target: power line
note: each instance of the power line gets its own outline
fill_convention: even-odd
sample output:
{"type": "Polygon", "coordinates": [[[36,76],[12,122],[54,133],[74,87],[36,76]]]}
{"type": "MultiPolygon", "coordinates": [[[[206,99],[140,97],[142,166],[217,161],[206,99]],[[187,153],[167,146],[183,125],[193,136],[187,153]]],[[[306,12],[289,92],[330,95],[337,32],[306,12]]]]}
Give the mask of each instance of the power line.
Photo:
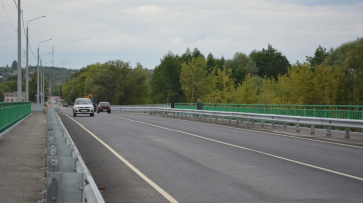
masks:
{"type": "Polygon", "coordinates": [[[14,2],[18,10],[20,9],[18,7],[15,0],[14,1],[14,2]]]}
{"type": "Polygon", "coordinates": [[[17,31],[13,26],[10,21],[8,16],[4,5],[2,0],[1,0],[5,13],[9,22],[11,26],[14,30],[15,31],[17,31]]]}

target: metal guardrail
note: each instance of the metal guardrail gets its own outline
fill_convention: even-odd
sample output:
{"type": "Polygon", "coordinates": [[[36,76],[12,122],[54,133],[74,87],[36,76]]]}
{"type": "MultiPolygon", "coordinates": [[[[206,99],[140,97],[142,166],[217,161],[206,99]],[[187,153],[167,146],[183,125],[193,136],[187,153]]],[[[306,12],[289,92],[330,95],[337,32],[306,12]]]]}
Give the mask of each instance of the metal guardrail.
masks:
{"type": "Polygon", "coordinates": [[[327,137],[331,137],[331,127],[341,127],[345,128],[346,133],[345,138],[350,139],[350,128],[363,129],[363,120],[346,119],[324,118],[309,117],[293,116],[280,115],[266,114],[244,113],[231,112],[213,111],[198,110],[182,109],[159,109],[155,112],[164,115],[173,116],[188,117],[192,117],[196,120],[197,115],[202,115],[197,119],[201,119],[202,116],[205,121],[208,116],[208,120],[210,123],[213,117],[216,123],[219,117],[224,120],[224,118],[228,118],[230,124],[234,118],[237,126],[245,120],[247,121],[247,126],[254,126],[255,121],[260,122],[262,129],[266,121],[271,122],[271,128],[275,130],[275,123],[278,122],[283,123],[283,130],[286,131],[286,127],[288,123],[292,123],[296,125],[296,132],[300,132],[300,125],[311,125],[311,130],[310,134],[315,134],[315,126],[325,126],[327,129],[327,137]]]}
{"type": "Polygon", "coordinates": [[[105,202],[91,174],[88,170],[78,150],[64,125],[53,107],[48,107],[47,123],[46,150],[46,159],[45,166],[46,170],[44,178],[47,180],[46,185],[43,191],[44,195],[43,202],[92,202],[101,203],[105,202]]]}
{"type": "Polygon", "coordinates": [[[37,103],[31,103],[31,111],[40,112],[42,112],[44,109],[44,104],[40,103],[39,104],[37,103]]]}
{"type": "Polygon", "coordinates": [[[111,105],[111,109],[113,108],[117,109],[115,108],[131,107],[151,107],[166,108],[171,108],[171,103],[166,103],[164,104],[152,104],[136,105],[111,105]]]}
{"type": "MultiPolygon", "coordinates": [[[[203,103],[203,110],[220,111],[236,112],[247,113],[268,114],[283,115],[295,116],[314,117],[331,118],[346,119],[354,119],[363,120],[363,106],[347,105],[284,105],[262,104],[223,104],[203,103]]],[[[195,103],[175,103],[174,107],[177,109],[196,109],[195,103]]]]}
{"type": "Polygon", "coordinates": [[[123,108],[120,113],[139,113],[160,114],[164,116],[185,118],[188,119],[202,120],[210,122],[219,122],[221,119],[224,123],[224,119],[227,118],[229,123],[235,122],[236,126],[242,125],[244,121],[246,121],[245,126],[249,127],[253,127],[255,123],[260,123],[262,129],[267,121],[271,123],[271,128],[275,130],[275,123],[282,123],[283,129],[285,132],[288,124],[295,124],[296,128],[296,132],[300,132],[300,125],[310,125],[311,130],[310,134],[315,134],[315,126],[325,126],[327,131],[327,137],[331,137],[331,127],[341,127],[345,128],[346,133],[345,138],[350,139],[350,128],[363,129],[363,120],[346,119],[324,118],[311,117],[291,116],[282,115],[266,114],[244,113],[233,112],[213,111],[200,110],[182,109],[160,108],[138,108],[134,107],[134,108],[128,107],[130,108],[123,108]]]}
{"type": "Polygon", "coordinates": [[[0,133],[2,133],[9,129],[11,127],[16,123],[31,113],[31,103],[29,102],[1,102],[0,105],[0,133]]]}
{"type": "Polygon", "coordinates": [[[168,105],[164,106],[163,105],[157,106],[151,106],[137,107],[133,107],[133,105],[127,106],[111,106],[111,111],[115,112],[128,113],[126,112],[134,113],[132,112],[149,113],[155,111],[157,109],[170,109],[171,104],[170,103],[168,107],[168,105]]]}

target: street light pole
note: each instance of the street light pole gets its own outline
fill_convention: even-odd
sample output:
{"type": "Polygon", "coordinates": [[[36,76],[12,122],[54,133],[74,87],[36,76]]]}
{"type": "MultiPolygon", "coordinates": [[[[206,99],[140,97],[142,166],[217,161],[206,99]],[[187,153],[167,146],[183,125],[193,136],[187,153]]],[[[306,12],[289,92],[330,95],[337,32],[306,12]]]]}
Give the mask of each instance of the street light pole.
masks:
{"type": "Polygon", "coordinates": [[[40,102],[42,105],[42,59],[40,59],[40,102]]]}
{"type": "Polygon", "coordinates": [[[36,20],[40,18],[46,17],[47,16],[43,16],[27,21],[26,36],[26,97],[25,101],[28,102],[29,100],[29,65],[28,67],[29,62],[28,55],[29,55],[28,48],[29,40],[28,27],[28,23],[31,21],[36,20]]]}
{"type": "MultiPolygon", "coordinates": [[[[45,81],[46,83],[45,78],[45,72],[44,68],[46,67],[42,66],[43,68],[42,72],[43,76],[43,81],[42,86],[43,92],[42,97],[43,105],[45,101],[45,81]]],[[[52,62],[50,62],[43,64],[43,65],[51,63],[52,62]]],[[[48,53],[51,54],[53,53],[48,53]]]]}
{"type": "Polygon", "coordinates": [[[21,3],[20,5],[21,1],[19,0],[18,1],[18,62],[17,71],[18,69],[17,78],[17,101],[20,102],[22,101],[22,81],[21,64],[21,3]]]}
{"type": "Polygon", "coordinates": [[[40,56],[41,60],[40,58],[41,73],[40,75],[41,81],[40,86],[41,84],[40,89],[41,89],[40,92],[41,92],[40,97],[41,104],[44,105],[44,81],[45,83],[44,78],[44,67],[42,63],[42,57],[46,55],[52,54],[52,52],[50,53],[44,54],[40,56]]]}
{"type": "Polygon", "coordinates": [[[49,39],[38,43],[38,53],[37,57],[38,55],[37,60],[37,101],[38,105],[40,103],[39,94],[39,76],[40,78],[39,69],[39,44],[52,40],[53,39],[49,39]]]}

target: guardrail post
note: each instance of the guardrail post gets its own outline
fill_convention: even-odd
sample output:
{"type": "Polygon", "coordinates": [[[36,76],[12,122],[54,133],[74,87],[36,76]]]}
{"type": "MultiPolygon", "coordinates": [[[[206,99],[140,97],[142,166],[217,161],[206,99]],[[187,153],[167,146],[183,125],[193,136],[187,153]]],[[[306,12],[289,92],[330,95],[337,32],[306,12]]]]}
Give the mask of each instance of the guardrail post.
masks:
{"type": "Polygon", "coordinates": [[[286,126],[287,126],[286,122],[283,122],[283,131],[286,131],[286,126]]]}
{"type": "Polygon", "coordinates": [[[264,120],[259,121],[261,122],[261,126],[259,127],[264,128],[264,120]]]}
{"type": "Polygon", "coordinates": [[[216,115],[215,117],[215,121],[217,124],[218,120],[218,117],[216,115]]]}
{"type": "Polygon", "coordinates": [[[275,129],[275,122],[273,120],[271,124],[271,129],[275,129]]]}
{"type": "Polygon", "coordinates": [[[239,126],[239,122],[240,118],[237,117],[236,120],[236,126],[239,126]]]}
{"type": "Polygon", "coordinates": [[[254,119],[251,119],[251,127],[254,127],[254,119]]]}
{"type": "Polygon", "coordinates": [[[231,117],[229,117],[229,124],[231,124],[231,117]]]}
{"type": "Polygon", "coordinates": [[[310,133],[311,135],[315,135],[315,126],[313,125],[311,125],[311,129],[310,133]]]}
{"type": "Polygon", "coordinates": [[[296,123],[296,132],[299,133],[300,133],[300,124],[298,123],[296,123]]]}
{"type": "Polygon", "coordinates": [[[207,122],[211,122],[211,117],[213,116],[209,115],[209,121],[207,122]]]}
{"type": "Polygon", "coordinates": [[[331,126],[326,126],[327,130],[327,134],[326,135],[327,137],[331,137],[331,126]]]}
{"type": "Polygon", "coordinates": [[[346,133],[345,138],[348,139],[350,139],[350,128],[346,128],[345,132],[346,130],[346,133]]]}
{"type": "Polygon", "coordinates": [[[247,119],[246,123],[246,127],[250,127],[250,119],[247,119]]]}
{"type": "Polygon", "coordinates": [[[203,115],[204,119],[205,122],[206,120],[206,115],[203,115]]]}
{"type": "Polygon", "coordinates": [[[47,202],[61,202],[61,180],[62,172],[48,172],[47,178],[46,191],[46,198],[47,202]]]}

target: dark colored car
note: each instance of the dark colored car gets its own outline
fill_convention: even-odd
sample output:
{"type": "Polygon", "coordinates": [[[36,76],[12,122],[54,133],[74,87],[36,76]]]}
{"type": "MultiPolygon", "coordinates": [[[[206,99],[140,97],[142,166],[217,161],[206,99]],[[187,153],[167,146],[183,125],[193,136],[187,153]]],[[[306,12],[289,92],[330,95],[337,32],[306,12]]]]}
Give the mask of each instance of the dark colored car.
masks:
{"type": "Polygon", "coordinates": [[[97,109],[97,113],[100,113],[102,110],[102,112],[104,111],[108,111],[106,112],[111,113],[111,107],[109,102],[100,102],[97,109]]]}
{"type": "Polygon", "coordinates": [[[68,103],[67,102],[63,102],[63,107],[68,107],[68,103]]]}

